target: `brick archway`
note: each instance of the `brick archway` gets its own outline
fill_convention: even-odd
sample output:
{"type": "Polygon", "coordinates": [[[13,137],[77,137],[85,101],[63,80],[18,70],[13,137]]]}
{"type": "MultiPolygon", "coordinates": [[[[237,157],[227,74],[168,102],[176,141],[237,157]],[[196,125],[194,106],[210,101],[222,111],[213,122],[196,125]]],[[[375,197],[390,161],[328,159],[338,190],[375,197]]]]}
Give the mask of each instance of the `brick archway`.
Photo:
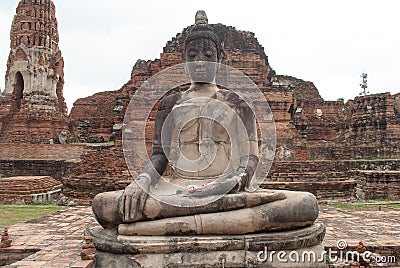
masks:
{"type": "Polygon", "coordinates": [[[15,76],[14,97],[15,96],[16,101],[17,105],[17,109],[19,110],[21,105],[21,102],[23,98],[24,86],[24,79],[21,73],[19,72],[17,72],[15,76]]]}

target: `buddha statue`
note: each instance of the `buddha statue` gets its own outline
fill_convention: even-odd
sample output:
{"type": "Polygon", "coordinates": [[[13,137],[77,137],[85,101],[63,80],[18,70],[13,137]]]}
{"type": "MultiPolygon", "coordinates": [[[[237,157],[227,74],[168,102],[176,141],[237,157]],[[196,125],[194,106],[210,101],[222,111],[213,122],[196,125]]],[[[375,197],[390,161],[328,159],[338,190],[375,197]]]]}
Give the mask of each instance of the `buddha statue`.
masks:
{"type": "Polygon", "coordinates": [[[259,152],[255,117],[250,99],[226,89],[220,89],[216,84],[215,79],[223,54],[220,40],[209,25],[204,11],[199,11],[196,15],[196,21],[185,41],[183,56],[185,63],[185,69],[191,79],[190,88],[184,92],[167,96],[160,101],[156,116],[151,158],[144,166],[142,171],[134,181],[122,191],[108,192],[97,195],[93,201],[93,210],[97,220],[104,228],[118,228],[118,233],[124,235],[243,234],[277,230],[288,230],[311,225],[318,216],[318,206],[315,198],[311,193],[252,189],[252,180],[259,161],[259,152]],[[168,164],[172,166],[172,175],[169,179],[163,176],[168,164]]]}
{"type": "MultiPolygon", "coordinates": [[[[261,267],[257,261],[267,247],[272,250],[297,250],[299,254],[312,250],[323,256],[322,240],[325,232],[324,225],[314,223],[318,215],[317,199],[311,193],[258,189],[258,168],[263,164],[257,129],[258,119],[251,98],[243,94],[217,86],[216,76],[220,69],[223,53],[220,40],[213,30],[204,11],[198,11],[195,22],[185,40],[183,55],[185,71],[190,78],[190,86],[188,90],[174,94],[165,95],[158,104],[153,136],[151,156],[133,181],[124,190],[101,193],[94,198],[92,206],[95,217],[103,228],[88,229],[86,234],[92,236],[96,249],[96,267],[173,267],[178,262],[187,267],[204,267],[223,260],[227,267],[261,267]],[[167,173],[167,166],[173,171],[167,173]]],[[[271,257],[271,267],[324,267],[324,258],[318,262],[299,263],[289,262],[284,264],[271,257]]],[[[133,124],[127,119],[124,132],[134,132],[131,128],[133,124]]]]}

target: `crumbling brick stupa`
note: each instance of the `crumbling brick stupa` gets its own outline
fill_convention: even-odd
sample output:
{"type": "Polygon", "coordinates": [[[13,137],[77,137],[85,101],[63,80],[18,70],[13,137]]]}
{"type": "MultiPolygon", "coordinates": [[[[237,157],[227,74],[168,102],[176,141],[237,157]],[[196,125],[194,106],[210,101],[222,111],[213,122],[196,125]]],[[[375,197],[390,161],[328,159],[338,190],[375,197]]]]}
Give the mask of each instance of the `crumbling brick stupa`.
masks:
{"type": "MultiPolygon", "coordinates": [[[[138,60],[135,64],[131,73],[131,79],[118,91],[101,93],[76,101],[70,115],[72,127],[76,136],[81,140],[90,140],[96,137],[107,141],[113,131],[122,121],[121,110],[123,114],[129,101],[136,89],[140,87],[143,82],[161,70],[182,62],[182,45],[190,27],[188,27],[167,43],[158,59],[151,61],[138,60]],[[106,105],[105,109],[98,111],[97,105],[100,101],[106,105]],[[116,105],[110,107],[105,103],[113,103],[116,105]],[[105,126],[108,126],[108,133],[105,133],[105,126]],[[101,123],[98,118],[105,118],[101,123]]],[[[240,31],[232,27],[216,23],[213,27],[221,40],[224,40],[223,47],[225,54],[223,64],[234,67],[249,76],[265,94],[273,112],[279,133],[277,142],[283,144],[289,143],[292,148],[296,143],[292,138],[301,138],[294,125],[289,123],[291,118],[290,110],[295,98],[293,88],[283,86],[275,82],[279,78],[269,64],[266,54],[253,33],[245,31],[240,31]]],[[[322,100],[314,84],[297,79],[299,86],[309,98],[322,100]]],[[[146,141],[150,145],[151,139],[152,127],[149,127],[146,141]]],[[[154,118],[150,118],[150,125],[154,122],[154,118]]]]}
{"type": "MultiPolygon", "coordinates": [[[[74,131],[75,139],[82,141],[101,140],[99,141],[119,140],[121,134],[120,130],[126,108],[132,96],[142,83],[161,70],[182,62],[182,56],[183,44],[190,27],[190,25],[166,44],[158,60],[150,61],[138,60],[135,64],[131,73],[131,78],[119,91],[102,92],[86,98],[77,100],[72,108],[70,116],[71,120],[70,126],[74,131]],[[102,102],[102,110],[97,109],[102,102]]],[[[275,76],[275,72],[270,66],[266,54],[253,33],[245,31],[239,31],[232,27],[219,24],[212,25],[220,39],[224,40],[223,47],[225,54],[223,63],[238,69],[250,77],[265,94],[273,111],[276,123],[279,128],[284,135],[278,138],[283,142],[288,141],[292,142],[293,137],[299,138],[296,128],[290,124],[290,105],[294,99],[294,94],[291,88],[272,87],[272,81],[275,76]]],[[[64,184],[68,186],[65,192],[74,197],[88,196],[88,192],[76,184],[76,177],[84,183],[85,179],[89,182],[93,180],[94,174],[87,175],[82,172],[86,167],[90,169],[91,164],[90,157],[86,156],[74,174],[63,180],[64,184]]],[[[123,181],[127,182],[131,179],[130,175],[123,172],[118,172],[126,175],[108,178],[116,183],[102,183],[113,187],[106,189],[102,187],[92,187],[90,197],[102,191],[115,190],[113,186],[120,185],[123,181]]],[[[146,141],[150,154],[155,115],[155,106],[146,128],[146,141]]],[[[118,154],[110,152],[116,148],[98,151],[96,159],[102,161],[101,159],[109,159],[111,154],[116,159],[118,154]]],[[[107,170],[115,169],[116,165],[111,165],[104,163],[96,174],[108,174],[107,170]]],[[[122,153],[119,141],[115,143],[122,153]]],[[[310,95],[315,94],[320,98],[316,89],[310,95]]],[[[299,84],[305,82],[299,79],[299,84]]]]}
{"type": "MultiPolygon", "coordinates": [[[[350,178],[349,169],[393,169],[399,164],[397,160],[379,162],[377,158],[394,159],[400,158],[399,144],[400,116],[400,95],[381,94],[359,97],[345,104],[339,101],[324,101],[314,84],[291,76],[277,75],[270,65],[266,54],[253,33],[220,24],[212,25],[220,39],[224,41],[222,45],[225,53],[223,63],[238,69],[251,78],[265,95],[273,113],[276,127],[277,139],[276,159],[263,187],[276,189],[307,190],[313,192],[318,198],[325,199],[341,198],[350,199],[354,198],[356,182],[350,178]],[[357,160],[363,158],[372,160],[365,162],[357,160]]],[[[117,190],[132,179],[126,171],[120,142],[122,121],[127,105],[137,89],[149,78],[161,70],[182,62],[183,43],[190,26],[168,41],[158,59],[151,61],[139,60],[135,63],[131,73],[131,78],[120,90],[99,93],[76,101],[70,115],[71,121],[70,125],[77,141],[102,141],[117,140],[115,147],[97,150],[95,160],[99,169],[89,174],[85,174],[84,170],[93,166],[93,156],[86,155],[77,170],[62,182],[67,186],[65,190],[70,196],[77,198],[93,196],[99,192],[117,190]],[[113,175],[108,177],[109,182],[96,186],[94,178],[109,174],[108,170],[113,170],[113,175]],[[94,187],[81,187],[86,183],[94,187]]],[[[146,126],[146,142],[150,154],[156,106],[146,126]]]]}
{"type": "Polygon", "coordinates": [[[58,24],[55,15],[55,4],[50,0],[20,0],[12,24],[10,34],[10,50],[5,78],[5,88],[0,97],[0,143],[48,143],[52,139],[57,138],[60,133],[68,131],[67,107],[63,96],[64,74],[64,61],[58,45],[59,41],[58,24]]]}

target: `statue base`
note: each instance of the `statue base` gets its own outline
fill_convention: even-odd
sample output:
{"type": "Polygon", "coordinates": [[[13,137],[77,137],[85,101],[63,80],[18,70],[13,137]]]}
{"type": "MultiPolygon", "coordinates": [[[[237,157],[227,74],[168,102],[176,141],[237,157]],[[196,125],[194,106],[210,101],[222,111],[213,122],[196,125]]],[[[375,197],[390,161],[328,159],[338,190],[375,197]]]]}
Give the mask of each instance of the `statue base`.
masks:
{"type": "Polygon", "coordinates": [[[304,267],[326,267],[324,249],[321,244],[325,234],[325,228],[320,222],[307,227],[290,231],[270,232],[242,235],[204,235],[182,236],[123,236],[118,234],[116,229],[104,229],[100,227],[86,230],[86,234],[92,237],[97,250],[95,261],[95,267],[151,267],[155,268],[174,267],[202,268],[207,267],[304,267]]]}

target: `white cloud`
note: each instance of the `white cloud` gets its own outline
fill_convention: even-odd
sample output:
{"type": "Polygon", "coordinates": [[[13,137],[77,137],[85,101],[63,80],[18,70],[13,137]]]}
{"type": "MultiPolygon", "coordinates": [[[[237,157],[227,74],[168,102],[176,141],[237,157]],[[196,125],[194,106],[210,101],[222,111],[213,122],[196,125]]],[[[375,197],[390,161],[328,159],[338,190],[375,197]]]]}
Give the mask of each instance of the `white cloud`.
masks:
{"type": "MultiPolygon", "coordinates": [[[[372,0],[332,1],[304,0],[259,1],[251,0],[243,2],[204,0],[200,2],[173,0],[169,1],[155,0],[138,1],[118,0],[111,1],[101,0],[54,0],[57,10],[60,34],[60,47],[63,53],[65,62],[65,95],[69,108],[77,97],[85,97],[95,92],[118,89],[129,79],[131,69],[137,59],[153,59],[158,57],[166,43],[185,27],[193,23],[196,10],[202,9],[207,12],[210,23],[219,23],[254,32],[269,57],[270,65],[280,74],[286,74],[314,82],[319,89],[323,99],[332,100],[342,97],[347,99],[355,97],[359,92],[360,74],[366,71],[369,75],[369,88],[371,93],[390,91],[394,93],[400,92],[400,77],[397,73],[400,69],[400,39],[397,28],[400,23],[400,17],[397,12],[400,1],[394,0],[376,1],[372,0]]],[[[9,29],[17,2],[0,1],[0,36],[0,87],[4,89],[4,77],[9,48],[9,29]]]]}

